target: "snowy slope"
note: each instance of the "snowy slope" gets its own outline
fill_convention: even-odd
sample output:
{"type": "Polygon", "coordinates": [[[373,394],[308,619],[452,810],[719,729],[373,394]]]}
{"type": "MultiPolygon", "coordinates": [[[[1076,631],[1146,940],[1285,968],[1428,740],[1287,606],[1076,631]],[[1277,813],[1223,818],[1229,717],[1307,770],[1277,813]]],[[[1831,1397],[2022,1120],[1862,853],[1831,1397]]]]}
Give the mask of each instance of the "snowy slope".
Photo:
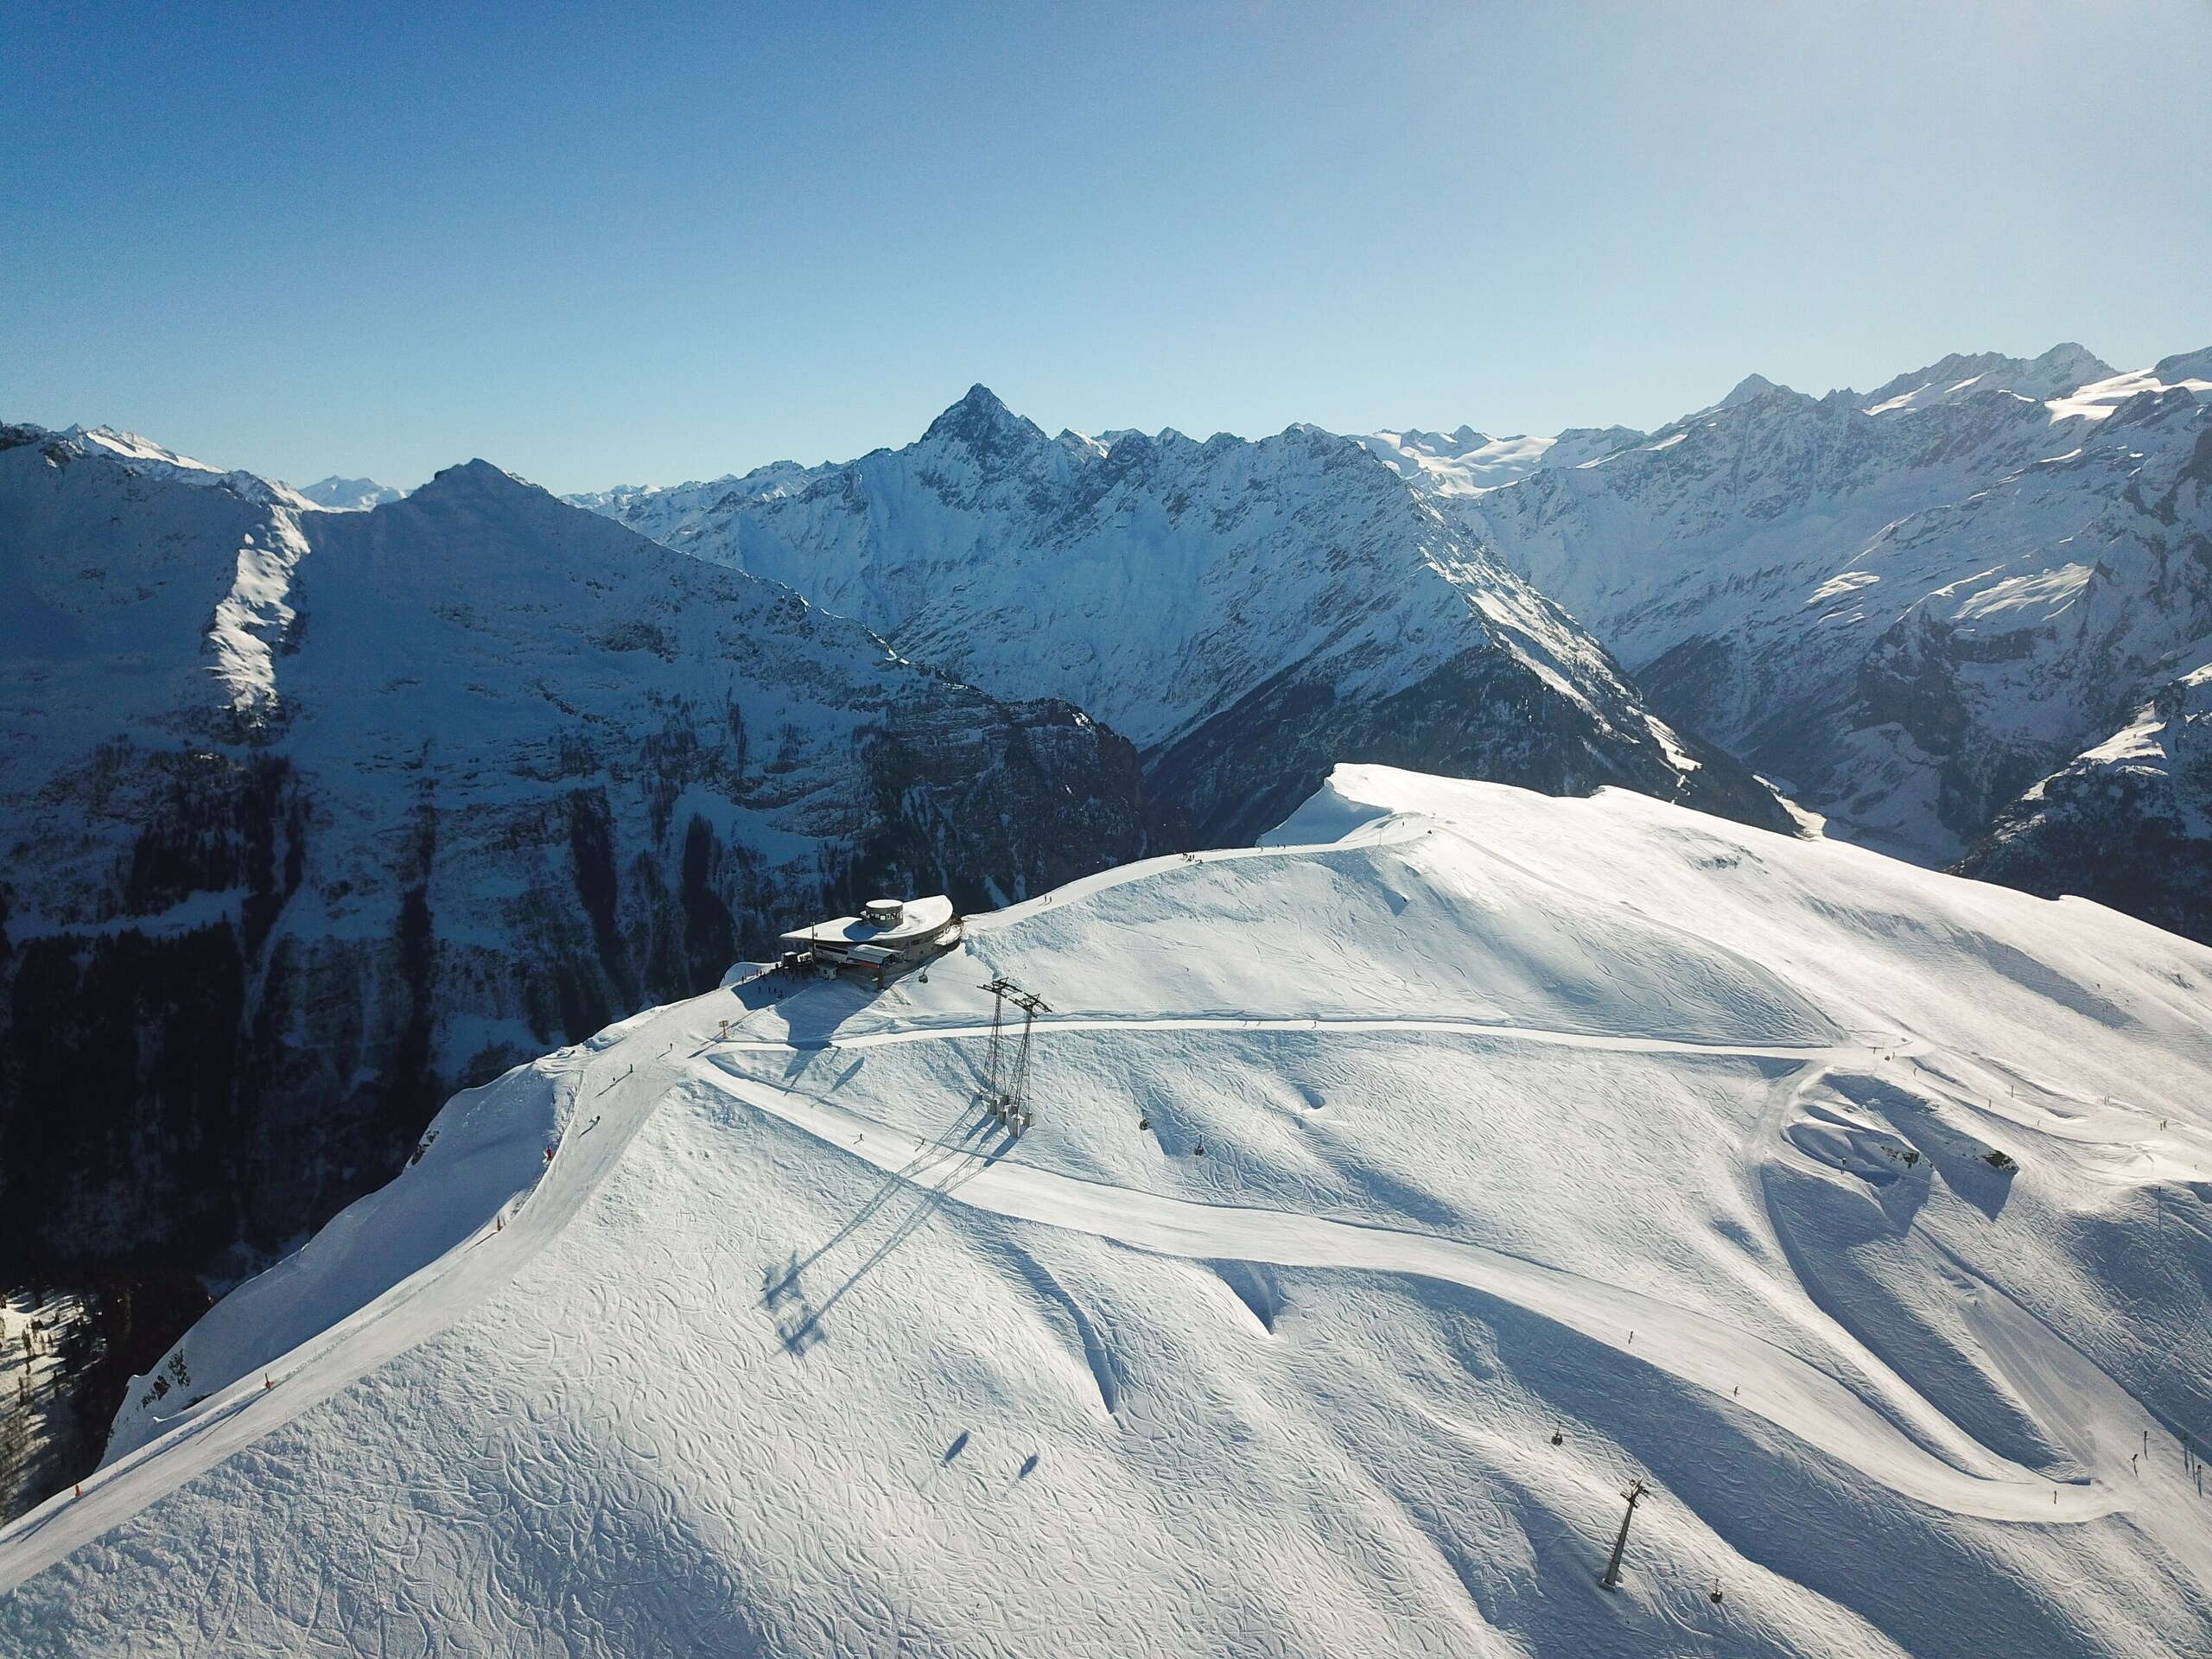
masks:
{"type": "Polygon", "coordinates": [[[1770,836],[1618,791],[1582,801],[1353,766],[1260,849],[1131,865],[974,922],[963,956],[889,990],[758,980],[637,1017],[451,1103],[419,1162],[207,1316],[125,1410],[108,1468],[0,1535],[0,1644],[26,1654],[455,1652],[1065,1655],[2184,1656],[2212,1644],[2212,1517],[2174,1435],[2212,1427],[2206,1269],[2212,1265],[2212,1044],[2201,1019],[2212,952],[2106,911],[1933,874],[1839,843],[1770,836]],[[971,1107],[988,1046],[984,978],[1005,973],[1048,999],[1028,1074],[1036,1127],[1015,1139],[971,1107]],[[1619,1592],[1595,1586],[1630,1478],[1646,1482],[1619,1592]]]}
{"type": "Polygon", "coordinates": [[[2069,345],[2033,359],[1954,356],[1875,390],[1812,397],[1758,379],[1640,443],[1574,467],[1549,467],[1500,489],[1431,498],[1468,533],[1569,611],[1623,662],[1662,713],[1780,780],[1840,833],[1923,862],[1954,860],[2024,788],[2114,731],[2158,685],[2212,658],[2212,582],[2199,551],[2212,533],[2212,510],[2200,480],[2212,454],[2212,367],[2200,353],[2125,376],[2069,345]]]}
{"type": "Polygon", "coordinates": [[[360,512],[324,512],[261,480],[117,450],[114,442],[12,428],[0,451],[0,832],[6,859],[0,1006],[0,1285],[33,1269],[154,1257],[199,1265],[234,1242],[271,1249],[386,1178],[446,1096],[637,1007],[709,987],[741,948],[762,949],[792,913],[850,903],[886,880],[991,905],[1139,853],[1146,844],[1134,751],[1065,705],[1009,705],[900,659],[859,625],[824,614],[779,586],[682,556],[479,462],[447,470],[404,501],[360,512]]]}
{"type": "Polygon", "coordinates": [[[911,447],[810,470],[785,465],[713,482],[576,499],[671,546],[786,582],[817,603],[868,622],[903,652],[1001,696],[1065,697],[1138,744],[1157,792],[1188,812],[1200,842],[1248,841],[1288,810],[1340,760],[1373,760],[1573,793],[1612,782],[1778,828],[1789,823],[1770,791],[1727,760],[1656,721],[1589,636],[1452,527],[1405,480],[1357,442],[1303,426],[1254,443],[1221,434],[1201,442],[1173,431],[1049,437],[977,385],[911,447]]]}

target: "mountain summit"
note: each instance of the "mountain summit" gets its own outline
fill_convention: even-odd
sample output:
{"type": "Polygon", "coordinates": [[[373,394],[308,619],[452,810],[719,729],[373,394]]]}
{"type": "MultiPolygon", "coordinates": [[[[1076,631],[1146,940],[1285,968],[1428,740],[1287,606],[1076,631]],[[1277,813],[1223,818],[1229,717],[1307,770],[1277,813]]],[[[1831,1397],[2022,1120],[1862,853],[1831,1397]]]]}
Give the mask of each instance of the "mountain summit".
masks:
{"type": "Polygon", "coordinates": [[[965,396],[938,416],[924,433],[924,444],[957,444],[988,460],[1001,460],[1026,448],[1049,442],[1042,429],[1028,420],[1014,413],[988,388],[979,383],[972,386],[965,396]]]}
{"type": "Polygon", "coordinates": [[[1784,387],[1759,373],[1754,372],[1745,376],[1715,407],[1722,409],[1732,408],[1778,391],[1788,391],[1790,388],[1784,387]]]}
{"type": "Polygon", "coordinates": [[[1347,759],[1398,764],[1574,793],[1617,784],[1783,830],[1793,823],[1770,789],[1690,735],[1654,720],[1593,640],[1444,519],[1364,444],[1301,424],[1260,442],[1134,432],[1050,439],[979,385],[909,448],[814,469],[770,468],[739,480],[587,498],[589,505],[675,548],[782,581],[823,607],[865,620],[906,653],[1001,696],[1065,698],[1140,745],[1156,798],[1186,814],[1195,839],[1217,844],[1259,834],[1347,759]]]}

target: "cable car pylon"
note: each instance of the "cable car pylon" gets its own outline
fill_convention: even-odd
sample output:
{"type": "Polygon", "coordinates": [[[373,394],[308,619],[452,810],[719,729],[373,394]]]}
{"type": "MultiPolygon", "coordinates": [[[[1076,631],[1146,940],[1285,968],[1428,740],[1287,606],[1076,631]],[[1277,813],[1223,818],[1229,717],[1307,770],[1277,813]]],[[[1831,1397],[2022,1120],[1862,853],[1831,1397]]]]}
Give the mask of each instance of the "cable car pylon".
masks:
{"type": "Polygon", "coordinates": [[[991,1116],[1015,1129],[1025,1129],[1033,1124],[1033,1114],[1026,1099],[1032,1026],[1037,1014],[1052,1012],[1041,998],[1001,976],[980,988],[993,994],[995,1002],[982,1098],[991,1116]],[[1021,1012],[1021,1024],[1018,1037],[1007,1032],[1007,1012],[1009,1002],[1021,1012]],[[1007,1050],[1009,1039],[1014,1045],[1010,1057],[1007,1050]]]}

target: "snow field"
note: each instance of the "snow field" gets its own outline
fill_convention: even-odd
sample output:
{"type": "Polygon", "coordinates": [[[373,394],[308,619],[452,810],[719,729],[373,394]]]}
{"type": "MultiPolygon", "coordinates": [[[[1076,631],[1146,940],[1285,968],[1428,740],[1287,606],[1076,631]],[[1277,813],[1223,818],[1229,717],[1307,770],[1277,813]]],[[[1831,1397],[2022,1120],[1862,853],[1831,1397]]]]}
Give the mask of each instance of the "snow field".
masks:
{"type": "Polygon", "coordinates": [[[241,1378],[0,1539],[0,1644],[29,1653],[1260,1653],[2189,1654],[2212,1640],[2212,1510],[2183,1476],[2174,1429],[2203,1427],[2212,1151],[2201,1003],[2212,953],[2085,904],[2049,905],[1827,844],[1784,842],[1613,791],[1583,803],[1350,766],[1264,850],[1135,866],[971,924],[963,952],[873,997],[856,985],[752,982],[645,1014],[450,1105],[423,1160],[187,1335],[193,1373],[241,1378]],[[1028,1073],[1037,1126],[1016,1139],[970,1107],[996,972],[1047,998],[1028,1073]],[[1647,1481],[1619,1594],[1595,1587],[1629,1478],[1647,1481]]]}

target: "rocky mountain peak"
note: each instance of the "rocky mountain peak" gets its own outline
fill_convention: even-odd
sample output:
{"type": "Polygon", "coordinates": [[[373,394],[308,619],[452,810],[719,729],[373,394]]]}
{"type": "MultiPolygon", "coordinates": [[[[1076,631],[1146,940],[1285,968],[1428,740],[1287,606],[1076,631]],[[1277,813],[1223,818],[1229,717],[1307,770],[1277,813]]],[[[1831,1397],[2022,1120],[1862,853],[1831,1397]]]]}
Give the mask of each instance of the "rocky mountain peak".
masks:
{"type": "Polygon", "coordinates": [[[2108,378],[2117,371],[2078,342],[2060,342],[2032,361],[2030,366],[2064,383],[2068,389],[2108,378]]]}
{"type": "Polygon", "coordinates": [[[956,444],[967,448],[983,459],[996,459],[1049,441],[1043,430],[1032,422],[1014,413],[989,388],[979,383],[932,422],[921,440],[925,444],[956,444]]]}
{"type": "Polygon", "coordinates": [[[417,489],[410,499],[420,505],[473,495],[512,496],[518,495],[548,495],[542,488],[506,472],[480,457],[439,470],[429,481],[417,489]]]}
{"type": "Polygon", "coordinates": [[[1776,391],[1789,390],[1754,372],[1745,377],[1715,406],[1722,408],[1734,407],[1754,400],[1776,391]]]}

